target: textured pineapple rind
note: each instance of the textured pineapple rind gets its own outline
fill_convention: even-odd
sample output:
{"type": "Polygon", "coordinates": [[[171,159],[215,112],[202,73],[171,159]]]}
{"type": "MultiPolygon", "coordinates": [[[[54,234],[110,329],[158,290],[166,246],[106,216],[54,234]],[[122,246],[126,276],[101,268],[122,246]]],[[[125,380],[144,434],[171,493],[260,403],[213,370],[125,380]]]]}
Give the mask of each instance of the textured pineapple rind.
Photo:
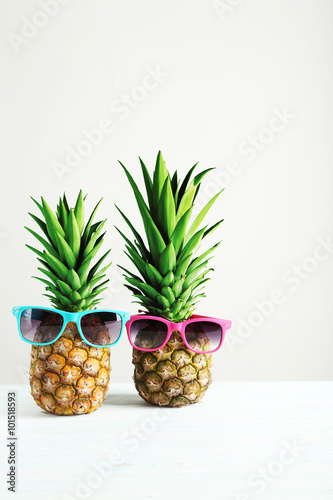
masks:
{"type": "Polygon", "coordinates": [[[97,348],[87,345],[80,336],[75,323],[69,322],[61,337],[53,344],[42,346],[32,346],[31,355],[30,378],[31,393],[38,406],[47,412],[59,415],[75,415],[92,413],[100,406],[106,397],[108,389],[110,372],[110,348],[97,348]]]}
{"type": "Polygon", "coordinates": [[[157,351],[147,352],[133,349],[134,378],[135,386],[140,396],[148,403],[163,406],[179,407],[199,402],[202,398],[210,385],[212,380],[211,370],[212,362],[212,354],[198,354],[186,348],[178,331],[174,331],[171,336],[170,340],[164,348],[157,351]]]}

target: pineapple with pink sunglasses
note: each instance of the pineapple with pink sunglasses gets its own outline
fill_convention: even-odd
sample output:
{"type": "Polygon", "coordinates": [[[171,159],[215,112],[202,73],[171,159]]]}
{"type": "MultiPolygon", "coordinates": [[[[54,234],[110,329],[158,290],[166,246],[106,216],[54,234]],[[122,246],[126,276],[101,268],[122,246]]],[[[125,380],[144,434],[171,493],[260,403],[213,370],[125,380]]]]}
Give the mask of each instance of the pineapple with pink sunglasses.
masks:
{"type": "Polygon", "coordinates": [[[207,275],[212,269],[207,267],[211,258],[210,254],[218,247],[220,241],[199,255],[197,250],[221,223],[222,219],[209,227],[201,224],[205,216],[223,190],[212,197],[196,216],[192,217],[193,207],[203,178],[211,169],[205,170],[192,177],[196,164],[189,170],[182,183],[178,179],[177,171],[171,176],[166,167],[162,155],[159,151],[152,178],[142,160],[140,160],[146,192],[146,199],[128,170],[121,164],[134,193],[142,219],[146,237],[146,242],[124,213],[117,207],[135,237],[133,242],[119,230],[126,243],[126,254],[137,269],[138,275],[120,266],[125,272],[126,286],[143,309],[141,314],[132,316],[126,325],[129,341],[133,348],[134,379],[136,388],[143,399],[152,404],[179,407],[198,402],[203,396],[211,383],[212,354],[221,348],[227,329],[231,327],[230,321],[193,314],[196,304],[204,295],[203,290],[208,279],[207,275]]]}

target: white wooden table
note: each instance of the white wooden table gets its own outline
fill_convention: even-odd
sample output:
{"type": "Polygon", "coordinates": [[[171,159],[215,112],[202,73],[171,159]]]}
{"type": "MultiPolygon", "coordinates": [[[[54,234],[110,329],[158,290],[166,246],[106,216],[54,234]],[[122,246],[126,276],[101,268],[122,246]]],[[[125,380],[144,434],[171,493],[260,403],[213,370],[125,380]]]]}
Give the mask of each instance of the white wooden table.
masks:
{"type": "Polygon", "coordinates": [[[333,382],[270,382],[220,383],[214,382],[201,403],[178,409],[159,408],[147,405],[137,394],[132,384],[111,384],[109,395],[101,408],[90,416],[60,417],[41,413],[28,392],[28,386],[1,386],[0,497],[27,500],[105,499],[110,500],[188,499],[221,500],[333,500],[333,382]],[[16,495],[7,491],[6,474],[8,469],[6,443],[7,415],[7,390],[16,390],[18,394],[17,459],[18,478],[16,495]]]}

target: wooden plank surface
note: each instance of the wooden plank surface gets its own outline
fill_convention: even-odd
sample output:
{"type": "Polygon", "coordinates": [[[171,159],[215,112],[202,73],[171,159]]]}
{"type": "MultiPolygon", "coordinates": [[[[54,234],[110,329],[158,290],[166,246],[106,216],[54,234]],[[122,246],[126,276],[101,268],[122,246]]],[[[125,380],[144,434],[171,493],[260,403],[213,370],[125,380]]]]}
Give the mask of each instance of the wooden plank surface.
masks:
{"type": "Polygon", "coordinates": [[[27,500],[111,499],[116,500],[184,499],[227,500],[333,500],[333,382],[248,382],[220,383],[214,382],[201,403],[178,409],[149,406],[138,396],[132,384],[111,384],[109,394],[102,407],[90,416],[60,417],[45,414],[34,404],[27,385],[15,386],[1,386],[1,404],[0,497],[27,500]],[[16,390],[18,394],[18,422],[17,431],[18,477],[16,494],[7,491],[6,480],[7,469],[6,428],[7,390],[16,390]]]}

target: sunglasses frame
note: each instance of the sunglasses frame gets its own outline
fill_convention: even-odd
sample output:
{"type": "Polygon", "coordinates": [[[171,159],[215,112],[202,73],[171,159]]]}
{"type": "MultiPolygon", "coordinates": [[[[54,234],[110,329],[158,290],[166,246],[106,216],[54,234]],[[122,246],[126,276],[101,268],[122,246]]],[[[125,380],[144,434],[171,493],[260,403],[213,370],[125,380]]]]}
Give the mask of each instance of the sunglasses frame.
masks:
{"type": "Polygon", "coordinates": [[[54,343],[60,338],[68,323],[69,322],[75,322],[77,326],[80,335],[83,341],[90,346],[100,348],[105,348],[113,346],[118,343],[123,333],[126,321],[130,318],[130,314],[126,312],[106,309],[96,309],[79,312],[69,312],[47,307],[25,306],[20,307],[13,307],[12,313],[17,319],[18,330],[21,338],[26,342],[33,345],[49,345],[54,343]],[[55,339],[50,342],[42,343],[30,341],[24,338],[21,329],[20,323],[22,312],[27,309],[39,309],[54,312],[59,314],[63,317],[64,321],[63,327],[62,327],[60,332],[55,339]],[[99,345],[93,344],[87,341],[82,332],[80,324],[80,321],[83,316],[94,313],[100,313],[103,312],[108,312],[116,314],[121,317],[121,330],[118,339],[114,343],[105,345],[99,345]]]}
{"type": "Polygon", "coordinates": [[[215,352],[221,348],[227,330],[231,327],[231,321],[227,320],[221,319],[198,315],[192,315],[191,318],[180,323],[174,323],[166,319],[154,316],[145,315],[141,314],[142,315],[132,315],[129,321],[127,321],[126,326],[129,342],[133,348],[141,351],[150,352],[156,351],[163,348],[169,340],[174,330],[178,330],[186,347],[193,352],[201,354],[202,353],[207,354],[215,352]],[[140,319],[144,319],[158,321],[167,325],[168,329],[166,339],[160,347],[152,349],[148,349],[137,347],[132,343],[130,333],[133,322],[140,319]],[[200,351],[192,349],[187,342],[185,334],[185,327],[189,324],[202,321],[216,323],[221,327],[222,333],[219,345],[216,349],[208,351],[200,351]]]}

